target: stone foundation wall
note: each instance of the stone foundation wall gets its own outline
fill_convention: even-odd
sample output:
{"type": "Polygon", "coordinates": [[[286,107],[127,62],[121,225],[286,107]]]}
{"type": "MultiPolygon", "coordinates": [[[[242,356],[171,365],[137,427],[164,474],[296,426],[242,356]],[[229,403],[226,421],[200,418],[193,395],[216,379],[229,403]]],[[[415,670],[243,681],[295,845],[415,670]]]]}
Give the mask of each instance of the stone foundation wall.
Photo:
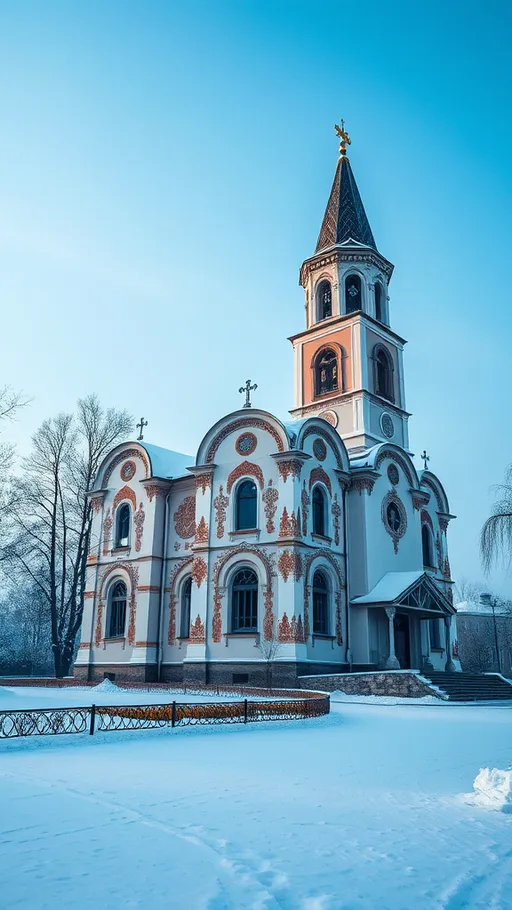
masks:
{"type": "Polygon", "coordinates": [[[364,673],[302,677],[299,681],[302,687],[332,692],[338,690],[348,695],[363,695],[392,696],[412,698],[418,698],[430,695],[440,697],[435,690],[412,673],[388,671],[384,672],[364,673]]]}
{"type": "Polygon", "coordinates": [[[125,681],[130,682],[157,682],[157,668],[155,664],[137,665],[122,664],[104,665],[97,665],[92,664],[74,667],[74,678],[83,681],[101,682],[106,678],[112,678],[116,683],[125,681]]]}

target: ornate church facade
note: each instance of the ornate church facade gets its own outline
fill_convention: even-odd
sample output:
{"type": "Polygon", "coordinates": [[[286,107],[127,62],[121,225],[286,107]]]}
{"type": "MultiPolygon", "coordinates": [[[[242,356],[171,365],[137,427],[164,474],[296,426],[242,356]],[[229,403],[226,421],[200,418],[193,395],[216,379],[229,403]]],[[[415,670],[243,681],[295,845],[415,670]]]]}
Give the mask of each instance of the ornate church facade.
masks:
{"type": "Polygon", "coordinates": [[[447,542],[450,508],[441,481],[429,470],[417,471],[410,454],[404,389],[403,340],[391,326],[388,288],[394,267],[377,249],[346,151],[348,135],[337,127],[341,142],[336,172],[315,252],[301,265],[300,282],[305,292],[306,328],[291,338],[295,362],[295,404],[290,422],[250,406],[248,382],[245,406],[219,420],[205,435],[195,458],[139,441],[118,445],[103,461],[90,496],[93,521],[80,645],[74,671],[77,677],[201,683],[266,683],[270,664],[274,684],[293,685],[301,675],[368,669],[457,669],[451,625],[454,612],[447,542]]]}

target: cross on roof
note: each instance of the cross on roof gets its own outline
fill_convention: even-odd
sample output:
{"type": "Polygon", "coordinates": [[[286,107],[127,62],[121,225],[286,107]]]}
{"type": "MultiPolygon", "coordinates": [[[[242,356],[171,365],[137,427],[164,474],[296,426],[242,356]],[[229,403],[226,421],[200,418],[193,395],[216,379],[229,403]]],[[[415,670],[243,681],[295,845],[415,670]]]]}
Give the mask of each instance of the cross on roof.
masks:
{"type": "Polygon", "coordinates": [[[137,441],[142,441],[143,439],[143,433],[144,427],[148,426],[148,421],[141,417],[140,422],[136,424],[136,429],[140,429],[140,433],[138,437],[137,436],[137,441]]]}
{"type": "Polygon", "coordinates": [[[240,387],[239,393],[245,393],[246,398],[243,407],[246,408],[250,408],[251,406],[250,396],[250,392],[257,389],[257,384],[251,384],[251,380],[249,378],[246,382],[245,386],[240,387]]]}
{"type": "Polygon", "coordinates": [[[428,470],[428,462],[430,461],[430,457],[427,453],[425,449],[421,456],[421,457],[424,462],[424,470],[428,470]]]}

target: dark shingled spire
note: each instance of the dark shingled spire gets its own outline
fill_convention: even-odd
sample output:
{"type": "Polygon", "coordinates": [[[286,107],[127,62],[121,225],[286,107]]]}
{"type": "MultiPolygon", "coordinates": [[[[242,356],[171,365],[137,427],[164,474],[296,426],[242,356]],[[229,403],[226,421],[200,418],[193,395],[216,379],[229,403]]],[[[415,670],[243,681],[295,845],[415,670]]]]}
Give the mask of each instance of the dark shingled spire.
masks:
{"type": "Polygon", "coordinates": [[[351,239],[367,246],[377,249],[373,236],[348,158],[343,155],[338,161],[335,175],[329,199],[322,224],[315,252],[332,245],[342,243],[351,239]]]}

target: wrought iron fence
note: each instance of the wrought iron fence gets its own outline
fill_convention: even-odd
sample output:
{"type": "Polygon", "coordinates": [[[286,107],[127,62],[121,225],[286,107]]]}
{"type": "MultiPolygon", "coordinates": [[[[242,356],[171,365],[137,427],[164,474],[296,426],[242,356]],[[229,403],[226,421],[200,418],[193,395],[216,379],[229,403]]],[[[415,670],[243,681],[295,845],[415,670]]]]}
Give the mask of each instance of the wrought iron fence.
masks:
{"type": "Polygon", "coordinates": [[[247,699],[212,703],[182,703],[174,701],[170,704],[117,706],[93,706],[80,708],[0,711],[0,738],[6,738],[35,735],[50,735],[68,733],[100,732],[207,724],[230,724],[278,720],[304,719],[322,716],[330,712],[330,700],[328,695],[319,695],[312,697],[274,701],[251,701],[247,699]]]}

